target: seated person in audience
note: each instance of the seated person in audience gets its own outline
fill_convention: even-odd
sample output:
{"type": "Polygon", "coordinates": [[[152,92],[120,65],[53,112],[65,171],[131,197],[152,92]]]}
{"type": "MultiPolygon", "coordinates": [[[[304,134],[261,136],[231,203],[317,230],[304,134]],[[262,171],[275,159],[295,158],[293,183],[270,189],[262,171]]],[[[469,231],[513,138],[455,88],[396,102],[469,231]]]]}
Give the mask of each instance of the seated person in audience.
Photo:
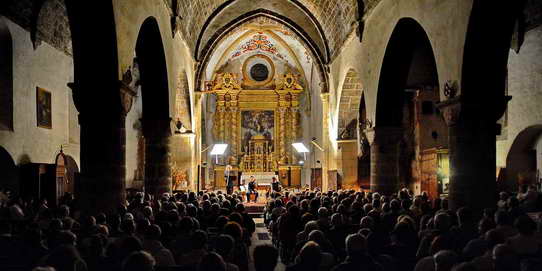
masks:
{"type": "Polygon", "coordinates": [[[356,270],[377,271],[383,271],[382,267],[371,258],[367,250],[367,241],[362,235],[358,234],[352,234],[347,237],[345,242],[347,257],[344,262],[343,262],[334,268],[333,271],[352,271],[356,270]]]}
{"type": "Polygon", "coordinates": [[[286,268],[286,271],[296,271],[315,270],[319,270],[321,259],[322,253],[319,245],[314,242],[308,241],[303,247],[296,258],[296,263],[286,268]]]}
{"type": "Polygon", "coordinates": [[[206,232],[200,230],[196,230],[192,235],[190,240],[191,246],[191,251],[187,253],[182,255],[178,260],[176,260],[177,264],[183,266],[183,267],[192,269],[198,266],[204,256],[208,254],[206,246],[208,240],[206,232]]]}
{"type": "Polygon", "coordinates": [[[173,256],[173,255],[169,249],[165,248],[160,240],[162,233],[161,229],[158,225],[154,224],[148,228],[145,236],[145,240],[143,242],[143,246],[144,250],[148,252],[155,258],[157,266],[174,266],[175,262],[173,256]]]}
{"type": "Polygon", "coordinates": [[[127,257],[123,263],[122,267],[122,271],[153,271],[155,266],[155,261],[153,257],[149,253],[142,251],[136,251],[131,254],[127,257]]]}
{"type": "Polygon", "coordinates": [[[233,255],[233,249],[235,244],[235,240],[229,235],[221,234],[223,235],[218,236],[215,241],[215,250],[223,259],[226,265],[226,270],[229,271],[239,271],[239,269],[236,265],[232,263],[233,255]]]}
{"type": "Polygon", "coordinates": [[[274,271],[277,265],[278,261],[278,250],[274,247],[270,245],[258,245],[254,250],[253,254],[255,271],[274,271]]]}

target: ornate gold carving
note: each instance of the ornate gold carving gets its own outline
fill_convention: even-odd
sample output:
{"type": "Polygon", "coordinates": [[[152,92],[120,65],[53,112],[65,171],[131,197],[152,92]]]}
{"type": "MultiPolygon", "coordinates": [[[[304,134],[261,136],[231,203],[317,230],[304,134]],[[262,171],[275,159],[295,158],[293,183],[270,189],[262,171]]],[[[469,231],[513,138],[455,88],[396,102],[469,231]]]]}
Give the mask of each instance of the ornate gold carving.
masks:
{"type": "Polygon", "coordinates": [[[221,73],[217,75],[218,81],[212,88],[213,92],[217,90],[228,91],[241,90],[241,85],[240,85],[238,80],[237,79],[237,75],[233,73],[221,73]]]}
{"type": "Polygon", "coordinates": [[[207,87],[210,91],[204,92],[216,94],[216,105],[214,119],[213,133],[214,141],[227,143],[231,146],[225,156],[226,162],[233,165],[238,164],[241,170],[253,172],[262,171],[277,171],[279,166],[288,166],[295,162],[295,153],[290,147],[292,142],[300,137],[300,122],[299,101],[300,95],[304,90],[297,80],[297,76],[291,73],[280,76],[279,83],[275,90],[255,89],[243,89],[236,79],[237,75],[230,73],[216,75],[216,80],[209,83],[207,87]],[[248,110],[274,110],[276,115],[273,141],[254,136],[247,149],[241,149],[241,141],[243,137],[241,133],[241,112],[248,110]]]}
{"type": "Polygon", "coordinates": [[[287,73],[282,76],[282,78],[277,79],[276,82],[276,90],[278,91],[282,90],[283,91],[294,91],[303,90],[303,88],[298,82],[298,78],[297,80],[298,75],[295,75],[291,73],[287,73]]]}

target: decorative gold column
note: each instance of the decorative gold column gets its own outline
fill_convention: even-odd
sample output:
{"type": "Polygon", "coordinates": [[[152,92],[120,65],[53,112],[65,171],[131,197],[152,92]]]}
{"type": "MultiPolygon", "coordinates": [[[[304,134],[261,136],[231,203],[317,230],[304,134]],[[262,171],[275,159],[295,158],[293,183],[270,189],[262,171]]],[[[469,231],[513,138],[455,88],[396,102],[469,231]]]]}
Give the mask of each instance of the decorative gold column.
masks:
{"type": "MultiPolygon", "coordinates": [[[[237,107],[231,107],[230,109],[231,125],[231,135],[229,144],[230,143],[231,144],[230,155],[236,158],[238,154],[238,130],[239,132],[238,124],[239,126],[238,119],[238,112],[239,112],[237,107]]],[[[234,164],[237,164],[237,160],[236,163],[234,164]]]]}
{"type": "Polygon", "coordinates": [[[218,106],[219,124],[219,130],[218,141],[223,142],[224,142],[225,138],[225,117],[226,109],[224,106],[220,106],[219,108],[218,106]]]}
{"type": "Polygon", "coordinates": [[[287,162],[286,144],[286,114],[287,108],[283,107],[278,108],[279,114],[279,137],[275,140],[278,140],[279,150],[279,160],[281,164],[286,164],[288,161],[287,162]]]}
{"type": "MultiPolygon", "coordinates": [[[[298,122],[298,117],[299,113],[297,107],[293,107],[290,109],[291,119],[291,143],[293,143],[297,142],[298,138],[298,129],[299,131],[298,122]]],[[[298,153],[296,151],[292,150],[292,157],[291,164],[293,164],[297,163],[297,157],[298,153]]]]}

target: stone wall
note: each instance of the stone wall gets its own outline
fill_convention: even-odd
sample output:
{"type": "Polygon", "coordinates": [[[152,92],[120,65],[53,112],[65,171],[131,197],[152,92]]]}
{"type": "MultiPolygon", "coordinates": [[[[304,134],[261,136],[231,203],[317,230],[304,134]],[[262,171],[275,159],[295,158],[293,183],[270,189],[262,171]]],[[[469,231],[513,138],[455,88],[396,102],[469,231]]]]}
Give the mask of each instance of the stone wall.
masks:
{"type": "Polygon", "coordinates": [[[73,59],[45,42],[34,50],[29,32],[9,19],[3,18],[9,30],[13,40],[13,131],[0,131],[0,145],[9,152],[16,164],[29,163],[44,163],[53,164],[62,144],[65,154],[70,155],[79,165],[79,155],[77,113],[74,107],[70,89],[66,84],[73,81],[73,59]],[[51,92],[52,106],[52,129],[37,127],[36,106],[36,86],[51,92]]]}
{"type": "MultiPolygon", "coordinates": [[[[508,119],[506,131],[506,140],[497,141],[497,166],[502,168],[507,167],[507,158],[513,144],[520,133],[529,127],[542,124],[542,112],[539,107],[542,102],[542,63],[538,60],[542,58],[542,27],[540,26],[529,31],[525,35],[525,40],[519,53],[510,50],[508,65],[508,95],[512,96],[512,100],[508,103],[508,119]]],[[[518,178],[514,172],[508,175],[508,182],[514,182],[518,178]]],[[[542,157],[537,154],[537,160],[540,161],[542,157]]]]}

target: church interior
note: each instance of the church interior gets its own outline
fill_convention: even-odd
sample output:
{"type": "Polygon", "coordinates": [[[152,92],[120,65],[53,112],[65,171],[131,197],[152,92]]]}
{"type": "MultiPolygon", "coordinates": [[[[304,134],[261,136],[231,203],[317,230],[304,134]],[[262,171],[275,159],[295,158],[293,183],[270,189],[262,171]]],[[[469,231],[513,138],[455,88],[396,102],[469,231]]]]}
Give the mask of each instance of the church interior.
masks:
{"type": "MultiPolygon", "coordinates": [[[[520,270],[516,269],[476,269],[481,264],[461,254],[468,242],[447,247],[410,258],[391,253],[392,264],[368,250],[384,253],[387,230],[393,243],[405,234],[395,221],[389,227],[386,221],[407,215],[417,232],[426,214],[434,225],[443,220],[442,209],[458,224],[468,207],[476,232],[479,218],[505,212],[513,224],[533,222],[538,244],[542,247],[542,28],[542,1],[534,0],[481,1],[471,0],[118,0],[89,1],[63,0],[2,0],[0,10],[0,235],[12,230],[22,236],[34,222],[48,244],[48,251],[31,264],[12,263],[7,241],[0,240],[0,269],[7,270],[128,270],[192,270],[370,270],[425,270],[422,261],[457,258],[448,270],[520,270]],[[89,256],[82,240],[92,240],[94,229],[84,227],[88,223],[120,240],[133,229],[143,245],[141,252],[122,254],[122,246],[109,240],[114,252],[109,267],[89,256]],[[236,249],[245,245],[246,261],[224,255],[218,247],[196,257],[177,249],[181,239],[197,247],[202,229],[209,244],[231,231],[235,220],[246,233],[241,239],[232,233],[236,249]],[[57,264],[72,251],[52,240],[77,238],[76,253],[82,253],[74,269],[57,264]],[[370,269],[355,269],[354,253],[361,253],[353,244],[361,243],[370,269]],[[184,217],[196,218],[199,230],[181,237],[184,217]],[[329,216],[331,229],[316,225],[323,237],[312,240],[311,226],[329,216]],[[145,247],[148,241],[162,241],[171,258],[145,247]],[[329,233],[339,222],[361,229],[337,235],[329,233]],[[308,257],[316,250],[323,255],[314,268],[308,257]],[[77,225],[61,231],[54,221],[77,225]],[[334,250],[326,251],[322,238],[333,244],[334,250]],[[108,218],[118,218],[115,230],[108,218]],[[382,245],[369,245],[375,237],[382,245]],[[335,260],[326,263],[325,252],[335,260]],[[296,207],[299,224],[293,219],[296,207]]],[[[515,238],[497,248],[514,252],[515,238]]],[[[414,254],[423,250],[424,237],[413,244],[414,254]]]]}

